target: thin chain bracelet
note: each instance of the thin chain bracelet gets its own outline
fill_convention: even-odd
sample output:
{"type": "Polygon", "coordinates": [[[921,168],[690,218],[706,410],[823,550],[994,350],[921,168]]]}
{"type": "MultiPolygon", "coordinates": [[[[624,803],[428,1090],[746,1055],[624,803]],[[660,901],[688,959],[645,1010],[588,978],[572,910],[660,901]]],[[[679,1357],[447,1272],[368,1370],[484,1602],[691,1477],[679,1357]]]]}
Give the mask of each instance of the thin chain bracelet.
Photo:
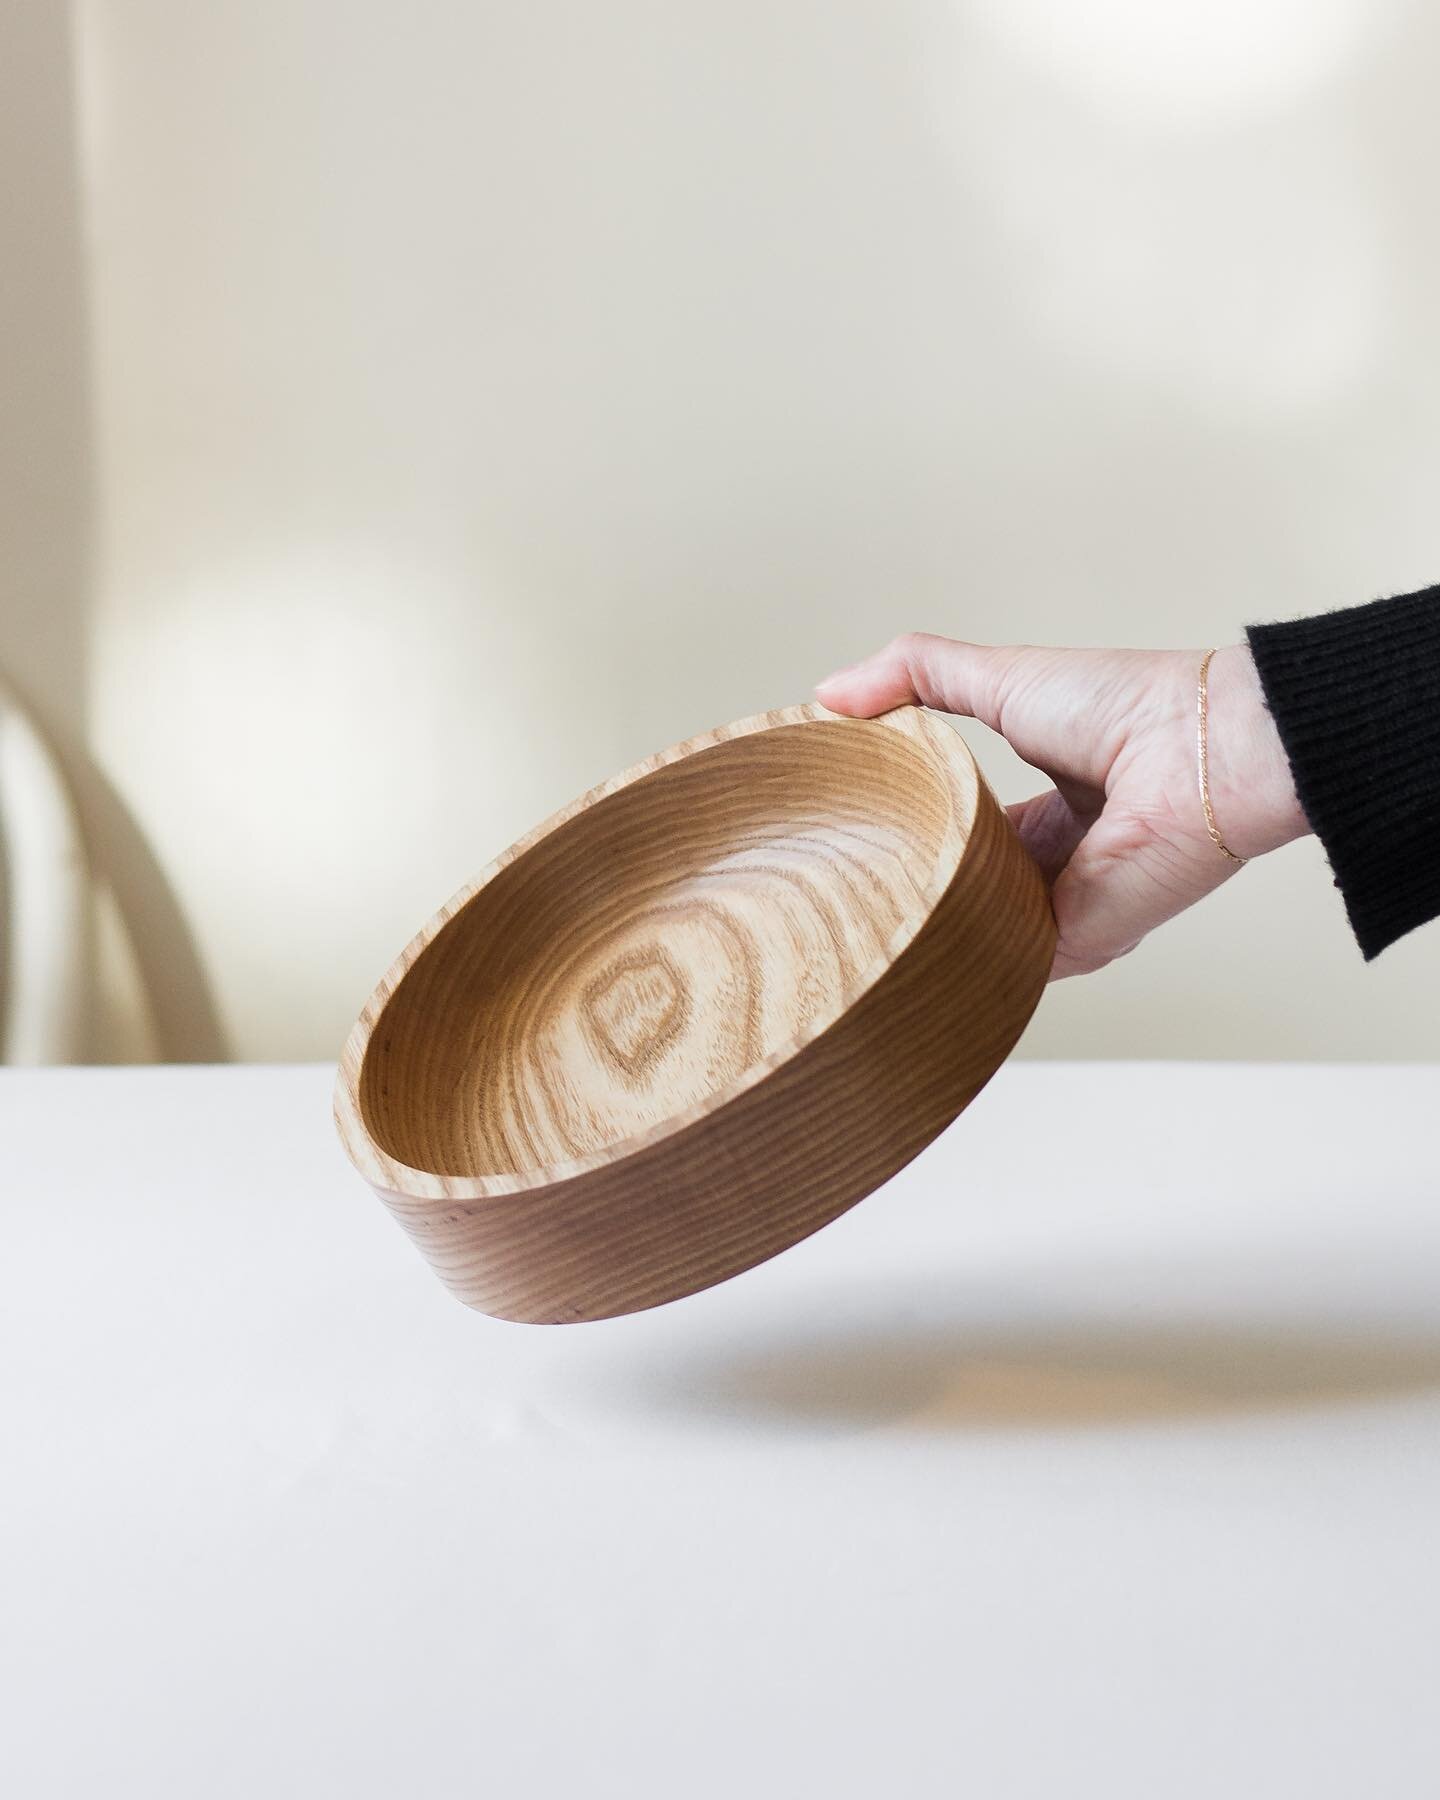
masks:
{"type": "Polygon", "coordinates": [[[1199,793],[1209,836],[1221,853],[1236,865],[1243,865],[1247,859],[1234,853],[1225,842],[1217,826],[1210,797],[1208,762],[1208,677],[1209,665],[1216,651],[1212,648],[1206,652],[1200,664],[1197,699],[1197,752],[1199,793]]]}

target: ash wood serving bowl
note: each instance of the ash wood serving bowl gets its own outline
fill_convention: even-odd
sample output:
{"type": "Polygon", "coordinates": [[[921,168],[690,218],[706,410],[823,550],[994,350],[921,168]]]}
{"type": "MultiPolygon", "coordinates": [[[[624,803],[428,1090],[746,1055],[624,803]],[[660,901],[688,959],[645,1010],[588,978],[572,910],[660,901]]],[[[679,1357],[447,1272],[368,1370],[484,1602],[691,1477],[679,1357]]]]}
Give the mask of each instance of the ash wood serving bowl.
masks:
{"type": "Polygon", "coordinates": [[[504,1319],[555,1323],[617,1315],[677,1298],[736,1274],[816,1231],[898,1171],[969,1102],[1011,1049],[1041,994],[1053,954],[1054,928],[1045,886],[959,736],[936,718],[910,707],[864,722],[803,706],[753,717],[677,746],[595,789],[508,850],[422,928],[374,992],[344,1047],[334,1102],[346,1152],[449,1288],[467,1304],[504,1319]]]}

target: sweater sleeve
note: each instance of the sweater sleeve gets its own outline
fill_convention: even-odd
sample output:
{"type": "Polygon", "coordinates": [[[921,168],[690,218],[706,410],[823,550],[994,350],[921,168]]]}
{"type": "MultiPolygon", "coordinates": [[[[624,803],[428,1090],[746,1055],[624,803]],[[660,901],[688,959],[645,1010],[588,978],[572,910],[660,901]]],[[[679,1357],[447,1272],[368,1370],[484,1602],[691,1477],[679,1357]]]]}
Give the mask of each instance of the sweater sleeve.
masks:
{"type": "Polygon", "coordinates": [[[1301,806],[1325,850],[1361,949],[1367,961],[1412,929],[1440,914],[1440,586],[1310,618],[1248,627],[1247,636],[1261,684],[1291,768],[1301,806]]]}

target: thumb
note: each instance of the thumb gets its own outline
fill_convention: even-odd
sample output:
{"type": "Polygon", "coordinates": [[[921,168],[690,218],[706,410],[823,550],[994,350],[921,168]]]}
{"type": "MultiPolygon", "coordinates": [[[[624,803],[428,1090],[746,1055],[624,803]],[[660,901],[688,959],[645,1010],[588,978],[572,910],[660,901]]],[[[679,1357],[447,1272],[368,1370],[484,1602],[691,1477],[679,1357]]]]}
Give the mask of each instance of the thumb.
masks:
{"type": "Polygon", "coordinates": [[[903,705],[916,703],[950,713],[973,717],[1000,731],[1005,672],[1024,651],[979,646],[926,633],[910,633],[898,637],[863,661],[829,676],[816,687],[817,696],[830,710],[868,718],[903,705]]]}
{"type": "Polygon", "coordinates": [[[1014,646],[993,648],[922,633],[901,636],[862,662],[827,678],[815,692],[829,710],[867,718],[910,702],[974,718],[1001,734],[1022,759],[1047,772],[1071,800],[1077,788],[1102,788],[1114,750],[1113,718],[1131,683],[1125,679],[1124,653],[1014,646]]]}

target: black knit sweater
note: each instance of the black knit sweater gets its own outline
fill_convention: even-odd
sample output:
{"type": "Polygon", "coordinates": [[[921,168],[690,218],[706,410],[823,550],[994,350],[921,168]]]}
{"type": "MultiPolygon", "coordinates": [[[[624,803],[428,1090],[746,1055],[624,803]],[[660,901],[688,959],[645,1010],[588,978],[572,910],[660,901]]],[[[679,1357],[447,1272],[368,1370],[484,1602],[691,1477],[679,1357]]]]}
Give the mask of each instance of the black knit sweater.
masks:
{"type": "Polygon", "coordinates": [[[1368,961],[1408,931],[1440,914],[1440,586],[1294,622],[1250,626],[1247,635],[1262,686],[1295,779],[1298,798],[1328,857],[1362,952],[1368,961]]]}

